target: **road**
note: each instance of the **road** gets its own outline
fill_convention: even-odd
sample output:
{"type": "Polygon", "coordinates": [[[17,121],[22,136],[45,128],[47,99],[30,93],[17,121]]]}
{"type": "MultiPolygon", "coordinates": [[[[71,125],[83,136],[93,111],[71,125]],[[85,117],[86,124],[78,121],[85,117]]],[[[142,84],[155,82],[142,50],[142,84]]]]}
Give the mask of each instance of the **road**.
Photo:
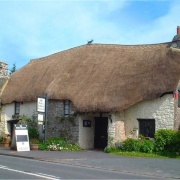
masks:
{"type": "Polygon", "coordinates": [[[48,162],[22,158],[5,156],[1,155],[0,156],[0,179],[49,179],[53,180],[58,179],[154,179],[154,177],[140,175],[128,173],[119,172],[108,170],[97,168],[87,167],[83,167],[72,165],[70,165],[59,163],[48,162]]]}

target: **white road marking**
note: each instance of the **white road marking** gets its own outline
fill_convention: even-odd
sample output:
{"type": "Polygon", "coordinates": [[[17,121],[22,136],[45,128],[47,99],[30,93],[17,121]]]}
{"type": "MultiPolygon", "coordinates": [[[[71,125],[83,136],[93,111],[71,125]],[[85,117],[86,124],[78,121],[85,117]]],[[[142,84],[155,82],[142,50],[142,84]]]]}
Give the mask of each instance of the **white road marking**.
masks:
{"type": "Polygon", "coordinates": [[[50,177],[58,179],[60,177],[57,177],[52,175],[41,173],[37,173],[41,175],[50,177]]]}
{"type": "Polygon", "coordinates": [[[56,180],[61,180],[57,177],[45,174],[44,175],[40,173],[39,174],[29,173],[31,172],[26,172],[22,171],[9,168],[6,166],[4,166],[0,165],[0,169],[4,169],[10,171],[16,172],[24,174],[31,175],[43,178],[47,179],[56,180]]]}

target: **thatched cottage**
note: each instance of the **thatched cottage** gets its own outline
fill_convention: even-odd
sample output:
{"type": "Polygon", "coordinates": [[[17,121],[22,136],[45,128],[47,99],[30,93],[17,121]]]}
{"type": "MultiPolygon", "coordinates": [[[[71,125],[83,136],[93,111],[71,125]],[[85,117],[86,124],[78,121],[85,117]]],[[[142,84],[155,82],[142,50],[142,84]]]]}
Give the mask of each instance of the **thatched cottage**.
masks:
{"type": "Polygon", "coordinates": [[[177,94],[180,77],[180,28],[177,28],[178,33],[171,42],[159,44],[147,45],[131,45],[87,44],[60,52],[38,59],[32,60],[25,66],[11,75],[3,86],[1,94],[1,114],[0,131],[10,131],[10,124],[12,124],[14,115],[22,114],[31,115],[36,111],[37,97],[46,94],[48,95],[48,105],[46,134],[47,138],[55,136],[66,136],[72,141],[78,143],[81,147],[86,149],[97,148],[104,148],[109,144],[121,141],[128,137],[132,137],[136,138],[141,134],[153,138],[155,131],[162,128],[175,129],[179,129],[180,123],[177,94]]]}

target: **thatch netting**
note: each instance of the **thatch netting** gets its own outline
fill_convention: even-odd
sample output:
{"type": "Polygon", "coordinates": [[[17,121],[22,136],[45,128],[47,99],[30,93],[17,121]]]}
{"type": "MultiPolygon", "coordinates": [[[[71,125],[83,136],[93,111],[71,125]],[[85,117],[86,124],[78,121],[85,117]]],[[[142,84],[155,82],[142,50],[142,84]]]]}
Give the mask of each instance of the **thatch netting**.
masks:
{"type": "Polygon", "coordinates": [[[155,98],[166,92],[173,91],[176,87],[180,78],[180,52],[173,50],[168,47],[168,43],[163,44],[131,46],[94,44],[81,46],[32,61],[21,69],[13,73],[2,95],[2,104],[10,103],[14,101],[22,102],[31,101],[36,101],[37,96],[47,93],[50,99],[58,99],[62,100],[67,99],[71,100],[78,111],[85,112],[93,112],[97,111],[102,112],[106,112],[123,110],[140,101],[155,98]]]}

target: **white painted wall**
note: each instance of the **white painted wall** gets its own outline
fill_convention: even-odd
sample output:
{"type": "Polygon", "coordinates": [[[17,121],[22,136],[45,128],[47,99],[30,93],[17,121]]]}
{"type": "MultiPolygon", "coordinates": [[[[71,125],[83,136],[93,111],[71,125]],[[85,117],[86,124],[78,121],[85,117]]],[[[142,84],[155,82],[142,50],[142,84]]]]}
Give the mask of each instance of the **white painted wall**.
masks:
{"type": "Polygon", "coordinates": [[[89,114],[85,115],[79,115],[79,143],[80,147],[82,147],[84,149],[90,149],[94,148],[94,139],[95,123],[94,116],[92,114],[89,114]],[[83,120],[91,120],[91,127],[83,127],[83,120]]]}
{"type": "MultiPolygon", "coordinates": [[[[12,115],[14,115],[15,111],[15,104],[13,103],[9,104],[7,104],[2,106],[1,121],[0,126],[1,124],[0,129],[0,134],[5,134],[3,133],[7,134],[10,133],[10,128],[8,123],[7,122],[8,120],[12,120],[12,115]]],[[[32,116],[35,111],[36,113],[36,102],[27,102],[29,103],[20,104],[20,115],[26,115],[30,117],[32,116]]]]}
{"type": "Polygon", "coordinates": [[[125,111],[125,127],[126,137],[132,136],[131,133],[134,127],[135,128],[139,128],[138,119],[137,121],[138,118],[151,119],[155,119],[155,128],[156,132],[158,129],[173,129],[174,125],[174,99],[172,94],[168,94],[164,96],[163,97],[152,100],[143,101],[131,107],[125,111]]]}
{"type": "Polygon", "coordinates": [[[34,114],[32,113],[37,113],[37,108],[36,110],[37,104],[36,102],[26,102],[28,103],[24,103],[20,105],[20,115],[26,115],[30,117],[34,114]]]}

